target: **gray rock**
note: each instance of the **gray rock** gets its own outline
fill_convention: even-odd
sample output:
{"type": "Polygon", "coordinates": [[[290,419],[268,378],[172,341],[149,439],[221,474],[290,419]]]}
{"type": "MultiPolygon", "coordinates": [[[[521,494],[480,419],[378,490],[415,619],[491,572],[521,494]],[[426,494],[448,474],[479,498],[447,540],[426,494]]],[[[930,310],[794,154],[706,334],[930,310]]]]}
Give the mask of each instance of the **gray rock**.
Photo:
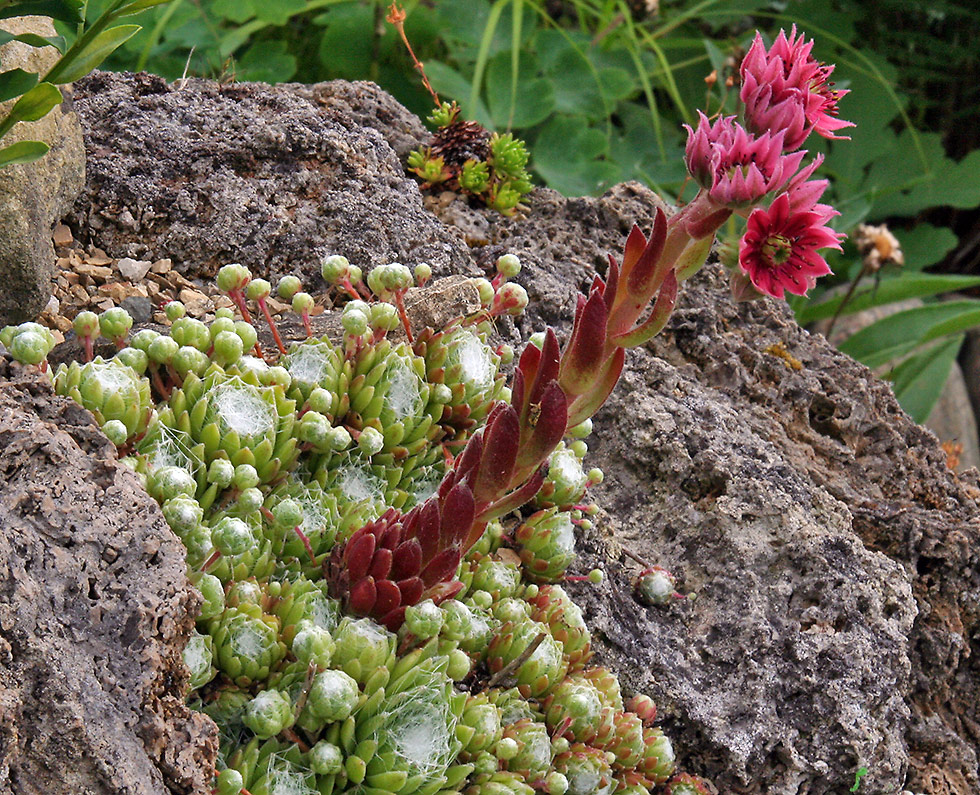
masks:
{"type": "MultiPolygon", "coordinates": [[[[0,285],[0,326],[35,318],[44,307],[51,294],[50,284],[54,271],[55,256],[51,237],[53,226],[68,212],[84,183],[84,150],[80,128],[71,104],[69,89],[63,88],[66,100],[39,121],[17,123],[0,142],[0,146],[6,146],[25,140],[41,140],[52,147],[44,157],[33,163],[9,166],[0,170],[0,285]]],[[[44,74],[59,56],[53,46],[39,49],[14,41],[0,47],[0,60],[5,70],[17,68],[44,74]]],[[[45,17],[22,17],[3,20],[3,29],[13,33],[33,33],[45,36],[56,35],[50,19],[45,17]]],[[[16,99],[0,104],[0,116],[5,115],[16,99]]]]}
{"type": "Polygon", "coordinates": [[[393,123],[392,139],[401,148],[424,128],[403,109],[382,114],[381,107],[398,108],[397,103],[366,84],[353,84],[345,92],[335,84],[307,87],[248,84],[223,85],[203,80],[181,81],[180,90],[151,75],[96,73],[78,82],[76,98],[86,137],[90,178],[71,220],[83,242],[94,242],[115,257],[145,258],[171,257],[177,270],[214,273],[221,265],[237,260],[268,278],[292,272],[303,277],[309,289],[320,289],[319,262],[324,255],[338,253],[363,266],[393,261],[430,263],[437,277],[472,268],[460,239],[425,212],[417,185],[407,174],[385,137],[361,120],[371,118],[375,127],[393,123]]]}
{"type": "Polygon", "coordinates": [[[153,304],[148,298],[141,296],[130,296],[122,300],[121,304],[122,308],[126,309],[132,317],[135,324],[144,324],[149,322],[152,316],[153,308],[153,304]]]}
{"type": "Polygon", "coordinates": [[[117,462],[115,451],[86,410],[52,393],[48,379],[3,357],[0,366],[0,526],[0,792],[21,795],[54,795],[62,793],[207,793],[217,747],[217,731],[211,720],[182,703],[187,676],[181,653],[193,628],[200,597],[186,582],[183,546],[168,528],[155,502],[146,494],[134,472],[117,462]]]}
{"type": "Polygon", "coordinates": [[[122,277],[132,282],[137,282],[143,279],[149,271],[152,264],[149,260],[135,260],[128,257],[120,258],[116,263],[116,267],[122,277]]]}

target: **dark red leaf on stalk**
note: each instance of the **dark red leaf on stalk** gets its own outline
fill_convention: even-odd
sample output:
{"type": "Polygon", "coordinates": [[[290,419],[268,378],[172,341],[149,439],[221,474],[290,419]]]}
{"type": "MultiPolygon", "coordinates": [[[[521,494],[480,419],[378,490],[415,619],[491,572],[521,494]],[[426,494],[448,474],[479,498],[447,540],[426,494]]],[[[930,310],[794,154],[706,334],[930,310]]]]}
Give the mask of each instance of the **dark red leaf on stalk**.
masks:
{"type": "Polygon", "coordinates": [[[593,292],[597,292],[601,295],[603,294],[605,287],[605,282],[599,275],[595,275],[589,291],[590,296],[593,292]]]}
{"type": "MultiPolygon", "coordinates": [[[[546,330],[539,365],[534,380],[530,382],[528,399],[531,404],[540,403],[545,390],[550,382],[554,381],[558,376],[560,361],[560,352],[557,337],[553,329],[549,326],[546,330]]],[[[522,422],[526,419],[524,412],[524,407],[520,407],[522,422]]]]}
{"type": "Polygon", "coordinates": [[[666,216],[662,210],[658,209],[655,219],[654,226],[648,241],[644,238],[638,227],[634,225],[626,244],[628,250],[633,236],[638,234],[645,242],[643,249],[626,278],[626,286],[630,295],[647,296],[647,300],[659,286],[656,282],[663,278],[657,273],[666,238],[666,216]]]}
{"type": "Polygon", "coordinates": [[[607,309],[611,308],[615,300],[619,285],[619,277],[620,271],[618,262],[610,254],[609,259],[609,266],[605,286],[602,292],[603,299],[606,305],[607,309]]]}
{"type": "Polygon", "coordinates": [[[525,382],[524,376],[520,369],[516,369],[512,374],[511,397],[511,405],[518,408],[524,406],[525,382]]]}
{"type": "Polygon", "coordinates": [[[634,223],[624,247],[623,256],[623,274],[627,275],[632,272],[636,262],[639,260],[647,244],[647,240],[640,229],[638,225],[634,223]]]}
{"type": "Polygon", "coordinates": [[[442,551],[434,557],[422,571],[420,576],[426,587],[430,587],[440,582],[453,578],[458,568],[461,557],[460,548],[450,548],[442,551]]]}
{"type": "Polygon", "coordinates": [[[375,552],[374,559],[369,570],[369,576],[374,578],[377,583],[388,577],[391,571],[393,554],[391,549],[383,548],[375,552]]]}
{"type": "MultiPolygon", "coordinates": [[[[485,508],[477,517],[473,530],[482,523],[488,522],[522,506],[535,496],[544,481],[547,467],[542,465],[521,487],[501,498],[485,508]]],[[[475,544],[479,537],[469,539],[469,547],[475,544]]]]}
{"type": "Polygon", "coordinates": [[[374,615],[384,615],[391,611],[401,603],[401,595],[400,590],[397,585],[389,580],[381,580],[376,583],[376,600],[372,611],[374,615]]]}
{"type": "MultiPolygon", "coordinates": [[[[524,383],[524,389],[529,391],[533,389],[541,359],[542,351],[536,346],[531,344],[527,344],[521,354],[516,370],[522,374],[524,383]]],[[[518,402],[514,399],[512,390],[512,397],[511,404],[520,410],[523,404],[518,402]]]]}
{"type": "Polygon", "coordinates": [[[517,458],[520,435],[520,423],[517,412],[512,406],[505,406],[501,411],[496,413],[484,431],[483,452],[478,471],[473,483],[472,497],[479,502],[487,502],[506,490],[517,458]]]}
{"type": "Polygon", "coordinates": [[[578,396],[569,407],[567,420],[570,426],[576,425],[591,417],[605,401],[617,383],[625,362],[625,349],[621,347],[616,347],[592,389],[588,393],[578,396]]]}
{"type": "Polygon", "coordinates": [[[423,504],[420,516],[418,529],[415,536],[419,542],[423,561],[429,560],[440,550],[440,525],[441,527],[439,504],[435,498],[431,498],[423,504]]]}
{"type": "Polygon", "coordinates": [[[380,622],[391,632],[397,632],[404,622],[406,606],[402,605],[386,614],[381,618],[380,622]]]}
{"type": "Polygon", "coordinates": [[[574,328],[561,361],[561,384],[567,385],[571,394],[580,394],[586,391],[595,377],[602,363],[602,357],[605,352],[606,331],[608,312],[601,295],[593,293],[576,314],[574,328]]]}
{"type": "MultiPolygon", "coordinates": [[[[468,441],[462,453],[456,460],[453,472],[454,477],[451,481],[448,476],[442,483],[439,490],[439,497],[443,498],[456,483],[463,479],[475,477],[480,465],[483,453],[483,432],[476,432],[468,441]]],[[[499,402],[491,412],[487,422],[492,422],[495,416],[507,405],[499,402]]]]}
{"type": "Polygon", "coordinates": [[[425,588],[423,581],[420,577],[417,576],[399,581],[397,585],[401,594],[401,603],[405,605],[414,605],[419,601],[425,588]]]}
{"type": "Polygon", "coordinates": [[[475,512],[474,496],[466,484],[460,483],[450,492],[441,508],[441,516],[442,522],[440,544],[443,548],[453,546],[458,546],[462,539],[467,536],[472,525],[475,512]]]}
{"type": "Polygon", "coordinates": [[[376,597],[376,588],[374,580],[368,577],[360,580],[351,589],[348,599],[348,606],[351,611],[358,615],[368,615],[374,606],[376,597]]]}
{"type": "Polygon", "coordinates": [[[465,587],[461,581],[455,581],[438,583],[424,593],[425,597],[432,599],[437,606],[445,601],[454,597],[465,587]]]}
{"type": "Polygon", "coordinates": [[[528,438],[522,443],[511,485],[515,487],[548,458],[564,435],[568,420],[566,396],[556,381],[552,381],[543,392],[540,403],[540,414],[528,438]]]}
{"type": "Polygon", "coordinates": [[[373,560],[375,550],[376,538],[372,533],[366,533],[353,538],[347,544],[344,555],[349,579],[353,584],[366,576],[373,560]]]}
{"type": "Polygon", "coordinates": [[[399,580],[416,575],[420,570],[422,559],[422,548],[417,538],[412,538],[402,542],[394,551],[390,576],[393,580],[399,580]]]}

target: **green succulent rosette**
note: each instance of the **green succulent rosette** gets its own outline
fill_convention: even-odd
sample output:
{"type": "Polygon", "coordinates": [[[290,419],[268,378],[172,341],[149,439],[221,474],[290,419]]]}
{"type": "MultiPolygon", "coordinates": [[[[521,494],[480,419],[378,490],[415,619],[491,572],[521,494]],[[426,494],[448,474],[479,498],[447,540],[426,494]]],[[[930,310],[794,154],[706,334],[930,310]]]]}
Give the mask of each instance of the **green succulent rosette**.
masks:
{"type": "Polygon", "coordinates": [[[567,668],[564,658],[561,643],[552,638],[545,624],[526,618],[505,621],[496,632],[487,648],[486,657],[487,664],[492,674],[497,674],[512,663],[518,663],[513,673],[522,696],[536,698],[541,697],[557,686],[564,676],[567,668]],[[532,643],[537,644],[536,648],[526,656],[523,662],[518,662],[525,654],[532,643]]]}
{"type": "Polygon", "coordinates": [[[517,753],[505,761],[506,769],[519,774],[523,779],[529,783],[541,780],[551,767],[552,759],[552,745],[548,730],[544,723],[528,719],[523,719],[505,726],[502,736],[512,740],[517,744],[517,753]]]}
{"type": "Polygon", "coordinates": [[[251,604],[241,604],[237,607],[227,607],[221,615],[208,623],[208,632],[213,638],[214,662],[221,673],[239,687],[246,687],[253,683],[264,681],[286,654],[286,646],[279,638],[279,619],[262,612],[261,607],[251,604]]]}
{"type": "Polygon", "coordinates": [[[435,656],[399,665],[389,684],[375,691],[358,712],[354,733],[345,739],[347,755],[345,766],[349,781],[361,785],[361,792],[379,795],[383,792],[392,795],[434,795],[439,792],[456,790],[473,770],[472,765],[454,764],[463,746],[456,734],[456,727],[465,707],[466,694],[456,692],[446,670],[450,662],[446,656],[435,656]]]}
{"type": "Polygon", "coordinates": [[[670,739],[658,728],[643,728],[643,752],[642,757],[634,769],[652,784],[664,784],[674,772],[676,765],[676,757],[670,739]]]}
{"type": "Polygon", "coordinates": [[[506,771],[500,771],[495,773],[478,776],[474,782],[463,791],[464,795],[534,795],[535,791],[519,774],[506,771]]]}
{"type": "Polygon", "coordinates": [[[138,374],[130,367],[115,359],[106,361],[98,357],[83,365],[73,361],[69,366],[61,365],[55,375],[54,388],[57,394],[70,397],[91,412],[101,427],[112,421],[121,422],[126,429],[127,439],[135,439],[146,431],[154,411],[149,380],[138,374]]]}
{"type": "Polygon", "coordinates": [[[602,749],[614,754],[615,759],[612,763],[615,770],[632,770],[644,759],[645,746],[643,721],[635,714],[630,712],[616,712],[614,719],[614,733],[606,742],[599,745],[602,749]]]}
{"type": "Polygon", "coordinates": [[[574,450],[561,443],[549,458],[548,470],[541,488],[535,496],[534,504],[541,508],[557,507],[563,510],[571,509],[583,499],[588,482],[588,477],[582,465],[582,457],[574,450]]]}
{"type": "Polygon", "coordinates": [[[499,708],[490,701],[486,693],[468,696],[461,716],[456,728],[456,736],[463,745],[461,759],[468,761],[489,750],[502,738],[503,729],[499,708]]]}
{"type": "Polygon", "coordinates": [[[611,795],[617,785],[606,752],[580,743],[573,743],[567,751],[557,755],[554,760],[554,769],[565,776],[568,782],[567,795],[611,795]]]}
{"type": "Polygon", "coordinates": [[[327,394],[318,393],[316,411],[325,414],[332,420],[343,416],[347,411],[347,395],[349,372],[345,369],[342,353],[327,339],[311,338],[291,345],[288,354],[278,362],[289,374],[291,380],[288,395],[299,406],[303,406],[311,397],[313,390],[320,388],[327,394]]]}
{"type": "MultiPolygon", "coordinates": [[[[172,393],[168,406],[160,411],[157,422],[139,448],[151,460],[158,454],[168,454],[168,439],[179,433],[185,445],[205,468],[217,459],[226,459],[235,467],[248,464],[258,473],[260,485],[270,483],[281,473],[291,469],[298,455],[297,440],[293,435],[295,420],[295,402],[287,398],[281,385],[262,386],[253,374],[229,376],[216,366],[212,366],[202,379],[190,373],[181,387],[172,393]]],[[[217,482],[209,483],[203,467],[199,467],[198,500],[209,506],[224,487],[217,482]]]]}
{"type": "Polygon", "coordinates": [[[504,378],[499,372],[500,358],[486,342],[486,333],[480,333],[469,328],[458,328],[448,331],[426,331],[421,333],[415,347],[424,357],[428,382],[446,387],[450,397],[444,406],[440,420],[450,438],[464,439],[485,420],[494,402],[503,396],[504,378]]]}
{"type": "Polygon", "coordinates": [[[551,508],[536,512],[517,528],[514,534],[514,540],[525,573],[533,582],[555,582],[560,580],[575,557],[575,536],[573,523],[569,512],[551,508]]]}
{"type": "Polygon", "coordinates": [[[199,689],[211,681],[217,674],[217,669],[213,666],[212,637],[193,631],[188,643],[183,652],[183,661],[190,674],[189,686],[191,690],[199,689]]]}
{"type": "Polygon", "coordinates": [[[581,670],[592,656],[591,637],[580,608],[571,599],[560,585],[544,585],[539,588],[538,595],[528,601],[534,606],[530,617],[547,625],[553,637],[561,642],[570,672],[581,670]]]}

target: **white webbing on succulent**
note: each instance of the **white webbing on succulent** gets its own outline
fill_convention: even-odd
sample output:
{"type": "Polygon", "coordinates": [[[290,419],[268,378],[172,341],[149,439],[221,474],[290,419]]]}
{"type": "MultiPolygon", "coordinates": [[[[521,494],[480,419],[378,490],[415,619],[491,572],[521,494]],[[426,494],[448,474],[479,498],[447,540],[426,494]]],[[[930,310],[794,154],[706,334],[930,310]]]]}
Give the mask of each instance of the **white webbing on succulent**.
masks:
{"type": "Polygon", "coordinates": [[[460,379],[467,387],[475,392],[483,392],[490,388],[496,375],[496,367],[490,351],[487,345],[471,332],[461,331],[453,339],[447,359],[447,367],[457,363],[460,365],[460,379]]]}
{"type": "Polygon", "coordinates": [[[275,430],[278,418],[275,407],[261,397],[265,389],[249,385],[236,378],[212,388],[210,399],[210,406],[224,431],[235,431],[243,440],[252,439],[267,434],[275,430]]]}
{"type": "Polygon", "coordinates": [[[421,380],[412,368],[400,358],[394,355],[387,369],[388,388],[384,400],[385,406],[392,414],[396,421],[418,417],[422,411],[421,388],[421,380]]]}
{"type": "Polygon", "coordinates": [[[321,342],[305,342],[294,347],[287,357],[284,357],[282,364],[288,371],[293,381],[311,387],[321,385],[329,373],[331,358],[329,348],[321,342]]]}

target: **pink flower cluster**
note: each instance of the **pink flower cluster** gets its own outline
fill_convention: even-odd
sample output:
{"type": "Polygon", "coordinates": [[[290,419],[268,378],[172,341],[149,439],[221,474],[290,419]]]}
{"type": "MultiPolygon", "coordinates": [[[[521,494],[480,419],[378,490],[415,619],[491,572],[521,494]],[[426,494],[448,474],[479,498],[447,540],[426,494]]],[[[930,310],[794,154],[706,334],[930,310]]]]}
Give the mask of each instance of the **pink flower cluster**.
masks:
{"type": "Polygon", "coordinates": [[[804,295],[818,277],[831,271],[818,249],[827,247],[840,248],[841,235],[825,225],[838,212],[819,201],[828,181],[810,179],[820,160],[800,169],[806,152],[800,148],[812,131],[827,138],[840,138],[834,132],[852,124],[837,118],[837,100],[847,92],[834,89],[829,79],[834,67],[821,64],[812,58],[813,41],[805,41],[794,26],[788,38],[783,30],[768,50],[758,33],[741,66],[742,85],[739,96],[744,106],[744,126],[734,116],[717,118],[713,123],[701,113],[696,129],[688,128],[686,156],[689,171],[703,189],[697,200],[748,215],[748,227],[739,247],[739,266],[756,290],[780,298],[787,292],[804,295]]]}

